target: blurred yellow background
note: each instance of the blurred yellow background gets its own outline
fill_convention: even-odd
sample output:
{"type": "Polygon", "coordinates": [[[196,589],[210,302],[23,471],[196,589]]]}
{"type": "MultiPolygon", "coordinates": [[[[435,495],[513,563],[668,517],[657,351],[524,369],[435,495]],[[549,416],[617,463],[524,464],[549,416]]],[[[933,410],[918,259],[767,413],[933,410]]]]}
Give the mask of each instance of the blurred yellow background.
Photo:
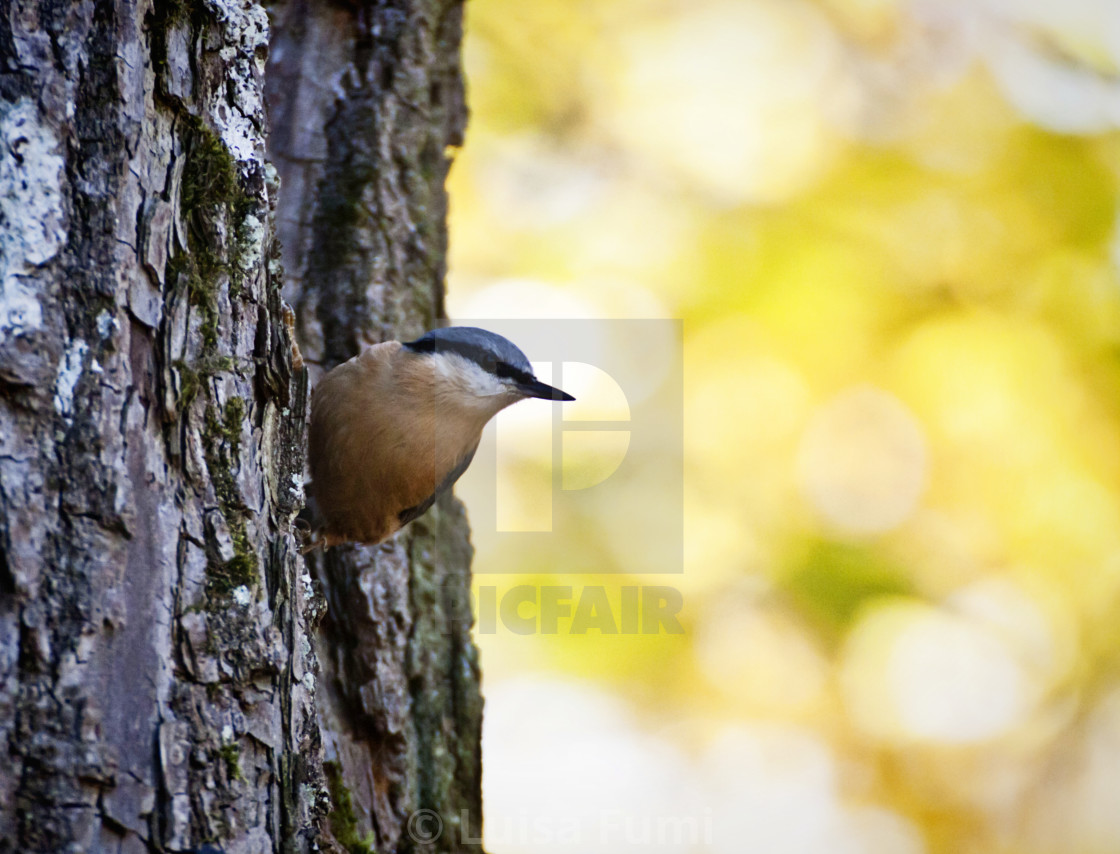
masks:
{"type": "MultiPolygon", "coordinates": [[[[458,322],[495,317],[681,318],[684,323],[684,569],[679,576],[646,576],[624,556],[642,544],[614,542],[589,523],[557,553],[508,555],[479,546],[476,584],[495,596],[517,585],[603,586],[615,602],[626,585],[671,585],[683,595],[682,634],[574,632],[565,618],[555,632],[480,631],[487,703],[483,760],[488,849],[494,854],[639,850],[725,853],[1120,852],[1120,230],[1120,4],[1112,0],[531,0],[470,0],[466,48],[471,126],[453,169],[449,312],[458,322]]],[[[499,488],[515,490],[530,461],[512,455],[499,488]]],[[[460,492],[470,507],[484,487],[471,470],[460,492]]],[[[625,510],[640,515],[648,491],[625,510]]]]}

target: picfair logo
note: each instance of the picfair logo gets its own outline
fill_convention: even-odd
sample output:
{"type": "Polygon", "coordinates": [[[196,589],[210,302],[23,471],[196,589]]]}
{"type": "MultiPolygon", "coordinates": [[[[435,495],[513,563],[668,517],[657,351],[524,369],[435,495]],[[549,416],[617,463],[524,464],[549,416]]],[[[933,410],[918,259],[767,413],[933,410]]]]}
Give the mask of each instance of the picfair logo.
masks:
{"type": "MultiPolygon", "coordinates": [[[[527,554],[550,570],[569,572],[680,572],[683,558],[683,431],[680,321],[669,320],[466,320],[519,342],[531,361],[537,378],[575,395],[576,401],[560,404],[529,400],[503,411],[488,425],[474,462],[456,490],[468,505],[475,544],[493,554],[509,549],[510,563],[523,566],[527,554]]],[[[494,571],[492,566],[476,566],[476,572],[494,571]]]]}
{"type": "Polygon", "coordinates": [[[604,482],[617,471],[624,461],[630,446],[630,409],[623,389],[609,374],[595,365],[571,361],[556,363],[533,362],[534,373],[545,382],[562,387],[564,383],[581,391],[575,402],[564,407],[553,407],[550,419],[526,410],[509,409],[498,415],[495,427],[498,472],[514,469],[522,459],[537,459],[540,463],[538,476],[531,478],[498,478],[495,485],[496,530],[500,532],[550,532],[554,530],[553,495],[590,489],[604,482]]]}

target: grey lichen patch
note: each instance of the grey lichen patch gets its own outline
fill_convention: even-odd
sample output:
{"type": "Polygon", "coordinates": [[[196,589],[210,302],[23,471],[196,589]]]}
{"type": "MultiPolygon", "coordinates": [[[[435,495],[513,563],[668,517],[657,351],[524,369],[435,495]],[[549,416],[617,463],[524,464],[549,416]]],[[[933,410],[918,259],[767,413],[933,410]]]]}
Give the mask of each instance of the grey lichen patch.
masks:
{"type": "Polygon", "coordinates": [[[264,126],[264,103],[259,82],[264,73],[269,44],[270,32],[268,14],[260,4],[243,2],[243,0],[205,0],[205,11],[222,24],[228,34],[227,39],[228,63],[225,84],[237,109],[222,112],[216,115],[218,130],[224,143],[239,160],[247,160],[258,156],[263,150],[263,141],[259,128],[264,126]]]}
{"type": "Polygon", "coordinates": [[[78,339],[74,339],[69,344],[60,363],[54,390],[54,410],[69,423],[73,411],[74,397],[77,384],[84,369],[85,357],[89,348],[85,341],[78,339]]]}
{"type": "Polygon", "coordinates": [[[238,230],[238,242],[237,263],[242,270],[247,272],[257,267],[263,259],[265,236],[265,229],[258,217],[251,213],[247,213],[244,218],[238,230]]]}
{"type": "Polygon", "coordinates": [[[9,336],[40,328],[43,313],[34,288],[23,281],[26,276],[58,255],[67,239],[67,228],[62,204],[61,181],[64,160],[59,153],[59,142],[53,130],[40,119],[39,109],[32,99],[22,98],[13,103],[0,101],[0,275],[0,344],[9,336]]]}

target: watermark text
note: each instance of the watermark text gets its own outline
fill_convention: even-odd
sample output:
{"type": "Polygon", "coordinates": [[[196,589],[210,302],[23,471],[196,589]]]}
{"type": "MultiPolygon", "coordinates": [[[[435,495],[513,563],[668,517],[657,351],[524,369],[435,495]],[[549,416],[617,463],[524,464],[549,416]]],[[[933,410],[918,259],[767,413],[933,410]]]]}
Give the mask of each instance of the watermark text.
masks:
{"type": "Polygon", "coordinates": [[[522,584],[501,590],[496,585],[482,585],[477,588],[475,607],[476,631],[481,634],[496,634],[500,629],[519,635],[546,634],[572,634],[633,635],[682,634],[684,630],[678,617],[684,604],[681,592],[674,587],[658,585],[625,585],[620,587],[522,584]]]}

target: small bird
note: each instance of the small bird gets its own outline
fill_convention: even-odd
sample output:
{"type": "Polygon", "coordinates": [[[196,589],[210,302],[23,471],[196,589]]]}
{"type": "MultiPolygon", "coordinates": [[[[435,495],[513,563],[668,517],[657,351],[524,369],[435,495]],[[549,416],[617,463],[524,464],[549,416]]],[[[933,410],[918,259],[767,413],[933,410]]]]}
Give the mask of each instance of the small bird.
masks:
{"type": "Polygon", "coordinates": [[[410,342],[389,341],[372,346],[324,375],[312,394],[309,440],[309,505],[312,529],[310,549],[348,542],[378,544],[421,515],[466,471],[477,449],[484,426],[499,411],[525,398],[572,402],[573,396],[537,380],[524,353],[505,337],[476,327],[437,328],[410,342]]]}

